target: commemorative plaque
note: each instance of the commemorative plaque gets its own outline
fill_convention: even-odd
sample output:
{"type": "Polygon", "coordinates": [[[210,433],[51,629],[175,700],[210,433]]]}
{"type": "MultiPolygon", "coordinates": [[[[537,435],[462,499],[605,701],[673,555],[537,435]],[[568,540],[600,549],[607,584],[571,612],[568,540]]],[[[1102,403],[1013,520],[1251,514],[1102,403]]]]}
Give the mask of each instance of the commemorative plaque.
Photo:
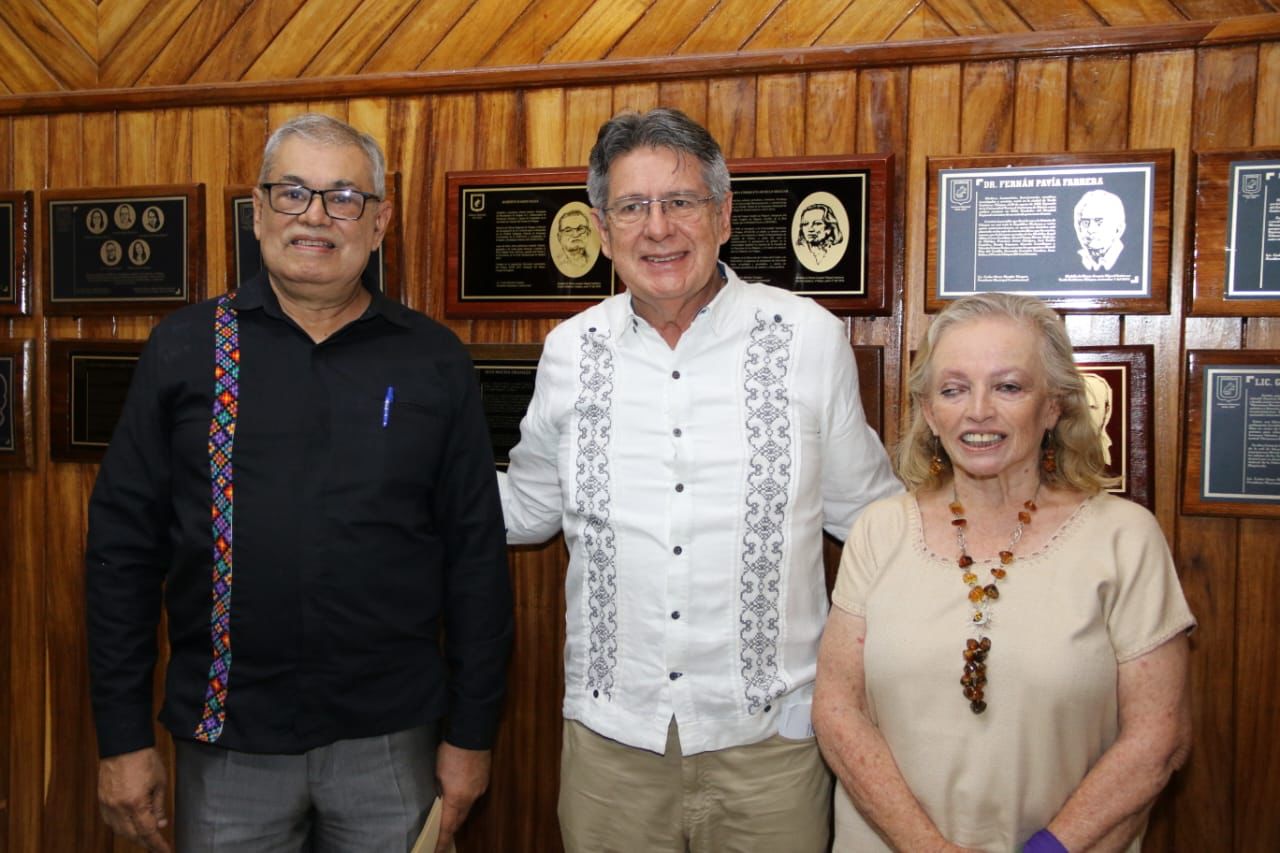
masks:
{"type": "Polygon", "coordinates": [[[15,470],[30,469],[34,465],[33,452],[31,389],[33,364],[32,357],[34,345],[30,340],[14,341],[0,341],[0,470],[15,470]]]}
{"type": "Polygon", "coordinates": [[[1280,316],[1280,149],[1238,149],[1197,153],[1196,164],[1195,233],[1193,259],[1193,284],[1190,290],[1190,313],[1223,316],[1280,316]]]}
{"type": "Polygon", "coordinates": [[[926,310],[939,311],[947,301],[972,292],[997,291],[1035,295],[1061,310],[1159,314],[1168,311],[1168,263],[1172,154],[1168,150],[1114,154],[1022,156],[998,155],[964,158],[930,158],[929,165],[926,310]]]}
{"type": "Polygon", "coordinates": [[[527,410],[534,393],[536,372],[541,350],[540,344],[469,344],[468,348],[472,355],[497,469],[504,470],[509,466],[511,449],[520,441],[519,425],[527,410]]]}
{"type": "MultiPolygon", "coordinates": [[[[262,264],[260,246],[254,231],[252,185],[237,185],[224,188],[224,197],[228,227],[226,248],[227,266],[231,280],[229,289],[237,289],[260,269],[262,264]]],[[[393,205],[393,215],[380,247],[370,254],[369,261],[362,274],[362,281],[367,289],[381,293],[398,302],[401,298],[400,249],[402,241],[398,202],[401,174],[394,172],[386,175],[386,202],[393,205]]]]}
{"type": "Polygon", "coordinates": [[[1189,351],[1187,369],[1188,402],[1183,497],[1183,513],[1274,518],[1280,518],[1280,350],[1189,351]]]}
{"type": "MultiPolygon", "coordinates": [[[[890,265],[892,154],[857,157],[741,160],[729,163],[732,190],[731,233],[719,256],[746,280],[764,282],[815,298],[831,310],[849,314],[885,314],[891,310],[884,281],[890,265]]],[[[447,184],[449,289],[446,295],[446,313],[455,316],[567,316],[617,293],[623,286],[601,248],[601,239],[587,199],[584,169],[544,169],[520,171],[448,173],[447,184]]]]}
{"type": "Polygon", "coordinates": [[[99,189],[51,190],[42,193],[47,252],[44,276],[44,311],[52,315],[113,314],[158,314],[200,299],[203,288],[203,184],[99,189]]]}
{"type": "Polygon", "coordinates": [[[55,340],[49,342],[50,410],[51,458],[61,461],[100,461],[122,411],[129,386],[144,345],[142,341],[96,340],[55,340]]]}
{"type": "Polygon", "coordinates": [[[1074,348],[1075,362],[1084,379],[1090,417],[1098,430],[1107,475],[1119,481],[1108,491],[1153,509],[1153,482],[1151,466],[1152,348],[1148,345],[1114,347],[1084,346],[1074,348]]]}
{"type": "Polygon", "coordinates": [[[25,314],[29,313],[31,224],[32,196],[31,192],[9,191],[0,193],[0,316],[25,314]]]}

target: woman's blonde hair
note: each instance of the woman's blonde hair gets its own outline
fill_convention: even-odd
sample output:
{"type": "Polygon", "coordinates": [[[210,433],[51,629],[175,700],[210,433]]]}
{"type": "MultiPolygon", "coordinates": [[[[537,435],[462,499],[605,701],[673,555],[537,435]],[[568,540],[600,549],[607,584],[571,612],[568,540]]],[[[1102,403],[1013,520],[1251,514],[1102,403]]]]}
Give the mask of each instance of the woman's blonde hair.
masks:
{"type": "Polygon", "coordinates": [[[941,336],[952,328],[980,319],[1006,319],[1037,331],[1047,388],[1060,407],[1060,416],[1054,428],[1047,433],[1046,446],[1054,449],[1057,470],[1049,474],[1041,470],[1042,483],[1071,487],[1091,495],[1115,483],[1105,472],[1100,435],[1090,419],[1084,383],[1073,359],[1073,350],[1061,318],[1039,298],[1005,293],[975,293],[952,301],[933,321],[913,360],[907,384],[911,408],[910,423],[897,448],[897,466],[899,475],[911,490],[935,488],[951,478],[951,465],[941,444],[937,443],[923,413],[923,406],[932,386],[932,357],[941,336]],[[942,470],[936,474],[930,469],[935,452],[942,461],[942,470]]]}

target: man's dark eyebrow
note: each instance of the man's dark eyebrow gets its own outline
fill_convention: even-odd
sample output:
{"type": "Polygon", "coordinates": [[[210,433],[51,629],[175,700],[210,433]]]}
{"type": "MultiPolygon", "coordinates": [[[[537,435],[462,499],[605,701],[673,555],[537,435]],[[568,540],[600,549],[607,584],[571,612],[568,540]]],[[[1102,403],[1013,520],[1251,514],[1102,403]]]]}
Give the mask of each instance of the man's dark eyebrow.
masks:
{"type": "MultiPolygon", "coordinates": [[[[286,174],[281,176],[277,182],[295,184],[302,186],[306,186],[307,184],[305,179],[299,176],[290,174],[286,174]]],[[[336,189],[357,187],[356,182],[345,179],[340,179],[333,182],[328,188],[332,188],[336,189]]]]}

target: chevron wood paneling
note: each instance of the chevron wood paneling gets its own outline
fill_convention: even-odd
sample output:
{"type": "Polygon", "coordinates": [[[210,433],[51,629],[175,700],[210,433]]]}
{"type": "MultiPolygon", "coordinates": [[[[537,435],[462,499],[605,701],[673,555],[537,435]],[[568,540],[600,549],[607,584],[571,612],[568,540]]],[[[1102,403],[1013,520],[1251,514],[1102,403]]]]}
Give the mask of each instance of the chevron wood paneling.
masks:
{"type": "Polygon", "coordinates": [[[680,56],[1098,27],[1156,24],[1265,13],[1280,10],[1280,0],[799,0],[738,0],[716,3],[675,0],[12,0],[0,4],[0,95],[248,80],[263,81],[387,72],[553,64],[649,56],[680,56]]]}

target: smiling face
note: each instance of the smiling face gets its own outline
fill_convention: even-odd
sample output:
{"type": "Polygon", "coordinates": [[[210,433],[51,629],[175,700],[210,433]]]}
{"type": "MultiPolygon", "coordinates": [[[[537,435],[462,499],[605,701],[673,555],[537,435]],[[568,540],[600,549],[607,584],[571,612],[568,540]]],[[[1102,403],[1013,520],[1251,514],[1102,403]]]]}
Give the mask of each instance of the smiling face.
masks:
{"type": "MultiPolygon", "coordinates": [[[[593,209],[603,251],[614,263],[615,271],[631,293],[639,311],[647,307],[662,316],[687,303],[720,279],[717,267],[719,248],[730,236],[731,198],[727,196],[722,205],[707,204],[692,219],[677,221],[670,219],[657,203],[650,205],[647,216],[637,224],[620,226],[597,209],[593,209]]],[[[687,193],[700,198],[709,194],[698,158],[688,154],[681,155],[670,148],[637,148],[613,161],[608,173],[608,207],[616,206],[620,200],[665,198],[676,193],[687,193]]]]}
{"type": "Polygon", "coordinates": [[[1036,471],[1043,433],[1055,425],[1061,409],[1047,388],[1039,341],[1034,330],[1004,318],[985,318],[959,324],[946,330],[937,341],[930,361],[930,379],[923,406],[924,418],[940,440],[959,475],[983,478],[1036,471]]]}
{"type": "Polygon", "coordinates": [[[590,222],[585,214],[577,211],[569,211],[562,216],[559,222],[557,233],[560,243],[567,253],[579,259],[585,260],[588,253],[587,242],[590,236],[591,230],[590,222]]]}
{"type": "MultiPolygon", "coordinates": [[[[254,188],[254,229],[260,243],[263,263],[273,286],[298,299],[305,300],[312,294],[359,288],[361,274],[372,251],[380,244],[391,215],[391,206],[368,199],[360,219],[352,221],[332,219],[325,213],[320,197],[313,197],[306,211],[299,215],[282,214],[272,210],[262,189],[254,188]]],[[[267,182],[289,182],[317,189],[349,187],[367,192],[373,192],[372,167],[361,148],[351,145],[324,145],[296,136],[285,139],[277,149],[267,182]]]]}

